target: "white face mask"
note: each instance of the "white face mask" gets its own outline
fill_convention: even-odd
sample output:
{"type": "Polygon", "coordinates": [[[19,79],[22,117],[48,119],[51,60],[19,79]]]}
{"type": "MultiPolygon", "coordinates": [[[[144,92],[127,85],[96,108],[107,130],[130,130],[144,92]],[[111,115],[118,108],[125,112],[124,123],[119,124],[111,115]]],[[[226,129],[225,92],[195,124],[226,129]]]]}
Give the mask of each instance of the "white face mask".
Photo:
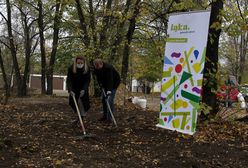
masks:
{"type": "Polygon", "coordinates": [[[77,68],[81,69],[82,68],[84,67],[84,64],[77,64],[77,68]]]}

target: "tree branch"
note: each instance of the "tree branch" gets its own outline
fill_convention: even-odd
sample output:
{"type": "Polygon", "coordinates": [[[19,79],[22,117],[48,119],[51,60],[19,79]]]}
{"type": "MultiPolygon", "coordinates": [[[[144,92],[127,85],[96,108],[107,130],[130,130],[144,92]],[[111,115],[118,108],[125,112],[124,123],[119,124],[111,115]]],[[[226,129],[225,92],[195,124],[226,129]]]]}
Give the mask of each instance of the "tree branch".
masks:
{"type": "Polygon", "coordinates": [[[244,20],[245,22],[245,19],[242,13],[239,2],[240,1],[236,0],[238,7],[240,15],[243,21],[244,20]]]}
{"type": "Polygon", "coordinates": [[[32,56],[34,52],[37,46],[38,46],[39,38],[37,38],[34,45],[33,46],[31,50],[31,54],[32,56]]]}
{"type": "Polygon", "coordinates": [[[0,14],[6,22],[8,22],[7,18],[4,16],[2,12],[0,12],[0,14]]]}
{"type": "Polygon", "coordinates": [[[0,39],[0,43],[1,43],[9,49],[10,49],[10,46],[6,43],[0,39]]]}
{"type": "Polygon", "coordinates": [[[29,5],[33,7],[34,9],[39,10],[37,6],[36,6],[32,3],[29,2],[25,0],[22,1],[29,5]]]}

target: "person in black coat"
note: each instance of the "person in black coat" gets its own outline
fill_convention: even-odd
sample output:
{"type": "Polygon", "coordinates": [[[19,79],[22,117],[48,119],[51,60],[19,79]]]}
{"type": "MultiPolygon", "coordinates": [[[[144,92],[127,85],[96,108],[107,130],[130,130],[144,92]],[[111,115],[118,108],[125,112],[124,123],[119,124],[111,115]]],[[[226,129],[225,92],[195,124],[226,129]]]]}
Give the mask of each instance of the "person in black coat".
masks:
{"type": "Polygon", "coordinates": [[[72,96],[76,96],[75,97],[78,102],[78,105],[82,119],[86,116],[87,112],[90,108],[89,94],[88,90],[90,81],[90,72],[85,58],[81,56],[77,56],[74,60],[74,63],[68,68],[67,79],[67,87],[69,95],[69,104],[76,113],[76,109],[74,101],[72,96]]]}
{"type": "Polygon", "coordinates": [[[101,88],[104,89],[105,92],[107,97],[102,96],[103,111],[103,115],[101,119],[99,120],[104,121],[111,122],[112,119],[107,107],[106,100],[104,99],[108,99],[112,112],[114,112],[114,100],[116,92],[117,89],[120,83],[120,76],[118,72],[112,65],[107,63],[100,59],[95,59],[93,63],[94,65],[94,73],[101,88]]]}

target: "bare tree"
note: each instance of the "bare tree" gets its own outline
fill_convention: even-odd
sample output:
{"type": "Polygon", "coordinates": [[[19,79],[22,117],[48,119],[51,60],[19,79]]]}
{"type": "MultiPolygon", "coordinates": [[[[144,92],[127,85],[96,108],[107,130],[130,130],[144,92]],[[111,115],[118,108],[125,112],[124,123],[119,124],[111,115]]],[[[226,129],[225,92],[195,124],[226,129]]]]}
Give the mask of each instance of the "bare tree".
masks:
{"type": "Polygon", "coordinates": [[[53,94],[53,80],[54,66],[56,58],[56,56],[58,45],[59,37],[60,25],[63,12],[63,9],[65,4],[59,0],[56,0],[55,13],[53,28],[53,38],[52,49],[50,57],[50,61],[48,66],[47,69],[47,75],[46,73],[47,79],[47,94],[49,95],[53,94]]]}
{"type": "Polygon", "coordinates": [[[240,25],[240,49],[239,47],[240,53],[240,59],[239,70],[239,74],[238,79],[239,83],[242,83],[242,81],[244,74],[246,59],[247,50],[248,42],[248,32],[247,30],[248,20],[244,15],[245,12],[247,12],[248,4],[248,2],[246,1],[245,1],[243,6],[244,12],[242,12],[240,2],[237,0],[236,0],[243,25],[240,25]],[[241,28],[244,27],[245,25],[245,28],[241,28]]]}
{"type": "Polygon", "coordinates": [[[43,4],[42,0],[38,0],[38,25],[39,29],[40,43],[41,59],[41,93],[44,94],[46,93],[46,83],[45,85],[46,79],[46,55],[45,46],[44,29],[44,17],[43,4]]]}
{"type": "MultiPolygon", "coordinates": [[[[27,6],[23,6],[23,3],[18,3],[12,4],[11,5],[9,0],[6,0],[6,4],[7,16],[6,18],[3,13],[0,13],[2,17],[3,17],[5,21],[7,26],[8,32],[7,42],[1,41],[10,51],[11,53],[13,63],[13,67],[15,72],[15,83],[17,86],[17,95],[21,97],[22,96],[26,96],[27,94],[27,87],[28,77],[30,70],[30,59],[35,50],[36,47],[38,43],[37,37],[35,42],[35,40],[34,40],[37,34],[33,25],[36,21],[30,13],[27,6]],[[13,27],[12,20],[13,22],[12,14],[13,6],[14,6],[18,9],[20,13],[21,28],[19,27],[18,31],[13,29],[13,27]],[[20,44],[23,44],[23,48],[25,52],[24,55],[24,69],[22,73],[21,68],[18,62],[17,53],[18,40],[21,40],[20,44]],[[21,33],[20,30],[24,30],[21,33]],[[16,36],[13,35],[15,32],[16,36]]],[[[18,55],[22,55],[21,51],[18,55]]],[[[20,24],[15,24],[19,26],[20,26],[20,24]]]]}
{"type": "MultiPolygon", "coordinates": [[[[112,63],[112,61],[113,63],[115,59],[116,60],[117,55],[117,51],[119,47],[119,46],[123,40],[124,35],[125,27],[126,20],[123,19],[119,24],[117,28],[117,29],[114,42],[113,43],[110,55],[108,59],[108,61],[112,63]]],[[[123,17],[126,18],[129,10],[130,10],[130,8],[132,0],[126,0],[125,8],[123,13],[123,17]]]]}
{"type": "Polygon", "coordinates": [[[85,46],[88,47],[90,46],[90,39],[88,30],[86,21],[84,11],[82,10],[82,6],[80,0],[75,0],[76,4],[76,6],[77,10],[80,23],[80,28],[82,32],[81,35],[85,46]]]}
{"type": "Polygon", "coordinates": [[[7,77],[5,70],[4,64],[3,62],[2,51],[0,47],[0,66],[2,73],[3,80],[4,82],[5,96],[4,104],[7,104],[9,96],[10,96],[10,91],[8,82],[7,77]]]}
{"type": "Polygon", "coordinates": [[[16,46],[14,40],[13,32],[12,28],[12,24],[11,5],[9,0],[6,0],[7,18],[5,20],[7,24],[8,31],[9,49],[10,49],[13,62],[14,69],[15,71],[15,75],[17,86],[17,95],[20,96],[25,96],[26,94],[22,87],[25,86],[23,83],[24,82],[21,76],[20,70],[19,68],[19,64],[17,58],[17,51],[16,46]]]}
{"type": "Polygon", "coordinates": [[[25,65],[23,74],[22,78],[23,82],[22,83],[22,87],[24,95],[28,94],[27,93],[27,86],[28,78],[30,71],[30,60],[38,44],[38,38],[35,37],[39,34],[37,33],[36,32],[36,28],[34,28],[34,23],[38,20],[31,15],[30,14],[30,8],[27,7],[29,6],[23,6],[25,5],[21,3],[16,6],[19,10],[21,14],[21,19],[23,28],[24,40],[24,47],[23,47],[25,51],[25,65]]]}
{"type": "Polygon", "coordinates": [[[131,17],[129,26],[128,31],[126,35],[126,41],[125,41],[123,53],[122,66],[121,76],[122,80],[123,83],[126,84],[127,75],[128,71],[129,61],[130,49],[130,45],[132,40],[132,36],[133,36],[135,30],[136,20],[140,12],[141,2],[141,0],[137,0],[135,4],[134,11],[132,17],[131,17]]]}

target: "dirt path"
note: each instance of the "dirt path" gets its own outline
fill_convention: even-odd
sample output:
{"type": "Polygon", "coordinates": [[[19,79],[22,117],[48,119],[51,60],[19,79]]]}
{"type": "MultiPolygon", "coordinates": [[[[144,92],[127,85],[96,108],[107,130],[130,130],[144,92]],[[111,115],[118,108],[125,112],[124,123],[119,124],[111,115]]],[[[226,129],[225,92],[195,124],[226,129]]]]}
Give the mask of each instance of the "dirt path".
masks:
{"type": "Polygon", "coordinates": [[[92,107],[87,119],[87,131],[98,136],[93,139],[77,140],[75,137],[81,133],[79,128],[72,127],[71,122],[75,119],[75,115],[68,106],[66,98],[35,97],[33,98],[19,99],[7,106],[0,106],[0,167],[6,168],[15,167],[21,168],[44,167],[97,168],[110,168],[121,167],[125,168],[130,167],[135,168],[141,167],[154,168],[152,167],[187,168],[230,167],[241,168],[248,167],[248,122],[220,122],[198,123],[197,132],[194,136],[188,136],[178,133],[155,127],[157,123],[158,112],[138,110],[132,106],[119,107],[116,116],[118,124],[118,128],[98,122],[97,120],[100,116],[101,107],[99,99],[92,99],[92,107]]]}

